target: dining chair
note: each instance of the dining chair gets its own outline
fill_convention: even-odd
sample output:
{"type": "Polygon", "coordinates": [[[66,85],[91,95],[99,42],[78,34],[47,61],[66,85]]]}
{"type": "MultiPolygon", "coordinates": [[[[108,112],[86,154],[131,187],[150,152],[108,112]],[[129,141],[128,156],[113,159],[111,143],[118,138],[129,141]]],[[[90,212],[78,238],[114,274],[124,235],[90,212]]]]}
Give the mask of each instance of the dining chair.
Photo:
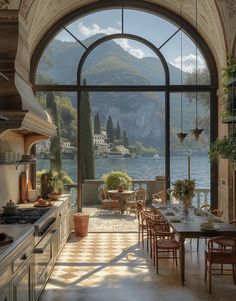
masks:
{"type": "Polygon", "coordinates": [[[236,228],[236,219],[232,219],[234,220],[229,221],[229,224],[231,224],[235,226],[236,228]]]}
{"type": "MultiPolygon", "coordinates": [[[[215,271],[220,271],[220,275],[226,275],[226,272],[232,272],[234,284],[236,285],[236,237],[227,237],[221,236],[223,237],[217,237],[213,238],[208,241],[208,249],[205,253],[205,283],[207,280],[207,275],[209,275],[208,286],[208,291],[211,295],[212,287],[212,277],[215,271]],[[217,247],[225,240],[225,244],[224,248],[217,247]],[[228,268],[228,265],[233,265],[231,269],[228,268]],[[224,265],[227,265],[225,268],[224,269],[224,265]],[[219,265],[219,267],[216,266],[219,265]]],[[[219,273],[216,274],[219,275],[219,273]]]]}
{"type": "Polygon", "coordinates": [[[177,267],[177,251],[178,251],[180,247],[180,243],[174,238],[175,234],[174,233],[169,231],[165,224],[159,224],[158,227],[153,227],[153,250],[154,264],[156,267],[156,271],[158,275],[159,271],[159,259],[168,259],[172,258],[175,262],[175,263],[177,267]],[[165,256],[161,256],[158,254],[164,254],[162,253],[166,254],[165,256]],[[171,254],[171,256],[168,255],[171,254]]]}
{"type": "Polygon", "coordinates": [[[219,209],[209,209],[209,212],[213,215],[217,217],[221,217],[223,213],[223,211],[219,209]]]}
{"type": "MultiPolygon", "coordinates": [[[[223,212],[222,210],[218,209],[211,209],[210,205],[206,204],[200,207],[202,208],[200,209],[207,208],[209,207],[208,211],[213,215],[220,218],[222,216],[223,212]]],[[[199,239],[200,239],[198,236],[197,241],[197,251],[199,251],[199,239]]],[[[205,244],[207,244],[207,238],[205,238],[205,244]]]]}

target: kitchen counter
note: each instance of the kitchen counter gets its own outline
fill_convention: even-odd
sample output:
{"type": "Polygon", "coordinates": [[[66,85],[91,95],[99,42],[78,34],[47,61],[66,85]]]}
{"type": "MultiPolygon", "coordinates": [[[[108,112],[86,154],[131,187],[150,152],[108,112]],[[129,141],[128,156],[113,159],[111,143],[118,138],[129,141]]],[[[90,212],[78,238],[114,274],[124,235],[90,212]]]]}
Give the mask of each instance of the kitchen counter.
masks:
{"type": "Polygon", "coordinates": [[[9,224],[5,225],[0,225],[0,232],[4,232],[9,236],[13,237],[13,242],[9,244],[4,246],[0,246],[0,262],[2,262],[8,254],[12,251],[20,244],[31,234],[34,232],[34,225],[32,224],[26,224],[22,225],[16,224],[9,224]]]}
{"type": "MultiPolygon", "coordinates": [[[[8,254],[12,251],[31,234],[35,231],[34,226],[34,224],[0,224],[0,232],[4,232],[9,236],[13,237],[13,242],[9,244],[4,246],[0,246],[0,262],[5,259],[8,254]]],[[[52,201],[52,206],[48,207],[38,207],[41,208],[50,208],[53,210],[55,210],[61,206],[64,202],[67,199],[68,195],[63,195],[56,201],[52,201]]],[[[21,208],[32,208],[34,204],[35,203],[28,203],[30,202],[23,204],[18,204],[20,209],[21,208]]],[[[45,214],[44,218],[47,216],[45,214]]]]}

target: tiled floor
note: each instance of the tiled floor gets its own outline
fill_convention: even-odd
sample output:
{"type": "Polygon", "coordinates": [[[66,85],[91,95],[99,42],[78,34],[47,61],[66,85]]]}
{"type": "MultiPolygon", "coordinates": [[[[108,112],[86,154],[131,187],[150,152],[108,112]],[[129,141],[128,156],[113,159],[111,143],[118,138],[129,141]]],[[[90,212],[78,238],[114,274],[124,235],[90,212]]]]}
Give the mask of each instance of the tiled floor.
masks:
{"type": "Polygon", "coordinates": [[[39,301],[132,301],[144,300],[147,301],[196,301],[200,300],[215,301],[222,301],[235,300],[236,292],[236,288],[233,284],[232,276],[214,276],[213,285],[213,294],[209,296],[203,280],[204,269],[203,264],[204,254],[203,250],[197,253],[195,245],[191,249],[189,243],[186,244],[186,277],[187,281],[185,286],[181,285],[179,279],[179,268],[175,266],[171,260],[161,260],[160,269],[160,274],[157,276],[146,252],[141,250],[137,243],[137,233],[90,233],[86,238],[78,238],[72,235],[61,254],[49,281],[39,301]]]}
{"type": "Polygon", "coordinates": [[[90,217],[89,218],[89,232],[137,232],[138,227],[137,218],[135,217],[135,213],[131,212],[133,213],[126,212],[122,215],[111,210],[98,210],[97,207],[84,207],[83,210],[84,213],[88,213],[90,217]]]}

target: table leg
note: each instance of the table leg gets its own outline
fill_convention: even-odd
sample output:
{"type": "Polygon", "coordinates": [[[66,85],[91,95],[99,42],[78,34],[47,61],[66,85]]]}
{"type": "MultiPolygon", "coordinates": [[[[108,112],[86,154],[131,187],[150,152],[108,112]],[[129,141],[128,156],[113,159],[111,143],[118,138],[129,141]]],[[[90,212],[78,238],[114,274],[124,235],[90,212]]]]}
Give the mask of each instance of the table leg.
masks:
{"type": "Polygon", "coordinates": [[[181,279],[182,285],[184,285],[185,279],[185,238],[180,236],[180,252],[179,257],[180,261],[180,265],[181,279]]]}

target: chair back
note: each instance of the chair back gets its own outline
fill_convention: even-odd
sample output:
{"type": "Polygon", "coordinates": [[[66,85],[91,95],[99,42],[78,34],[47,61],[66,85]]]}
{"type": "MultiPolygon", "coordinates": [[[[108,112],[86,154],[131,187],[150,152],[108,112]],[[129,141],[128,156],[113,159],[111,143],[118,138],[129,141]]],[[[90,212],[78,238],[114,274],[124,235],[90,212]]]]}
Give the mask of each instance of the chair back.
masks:
{"type": "Polygon", "coordinates": [[[108,194],[106,189],[100,188],[98,193],[98,197],[99,201],[102,201],[108,198],[108,194]]]}
{"type": "Polygon", "coordinates": [[[209,210],[211,214],[217,217],[221,217],[223,213],[223,211],[219,209],[211,209],[213,210],[209,210]]]}
{"type": "Polygon", "coordinates": [[[145,202],[146,200],[146,198],[147,190],[142,188],[140,189],[139,189],[135,191],[135,195],[136,201],[141,201],[145,202]]]}
{"type": "Polygon", "coordinates": [[[236,219],[234,219],[229,222],[229,223],[235,226],[236,228],[236,219]]]}

